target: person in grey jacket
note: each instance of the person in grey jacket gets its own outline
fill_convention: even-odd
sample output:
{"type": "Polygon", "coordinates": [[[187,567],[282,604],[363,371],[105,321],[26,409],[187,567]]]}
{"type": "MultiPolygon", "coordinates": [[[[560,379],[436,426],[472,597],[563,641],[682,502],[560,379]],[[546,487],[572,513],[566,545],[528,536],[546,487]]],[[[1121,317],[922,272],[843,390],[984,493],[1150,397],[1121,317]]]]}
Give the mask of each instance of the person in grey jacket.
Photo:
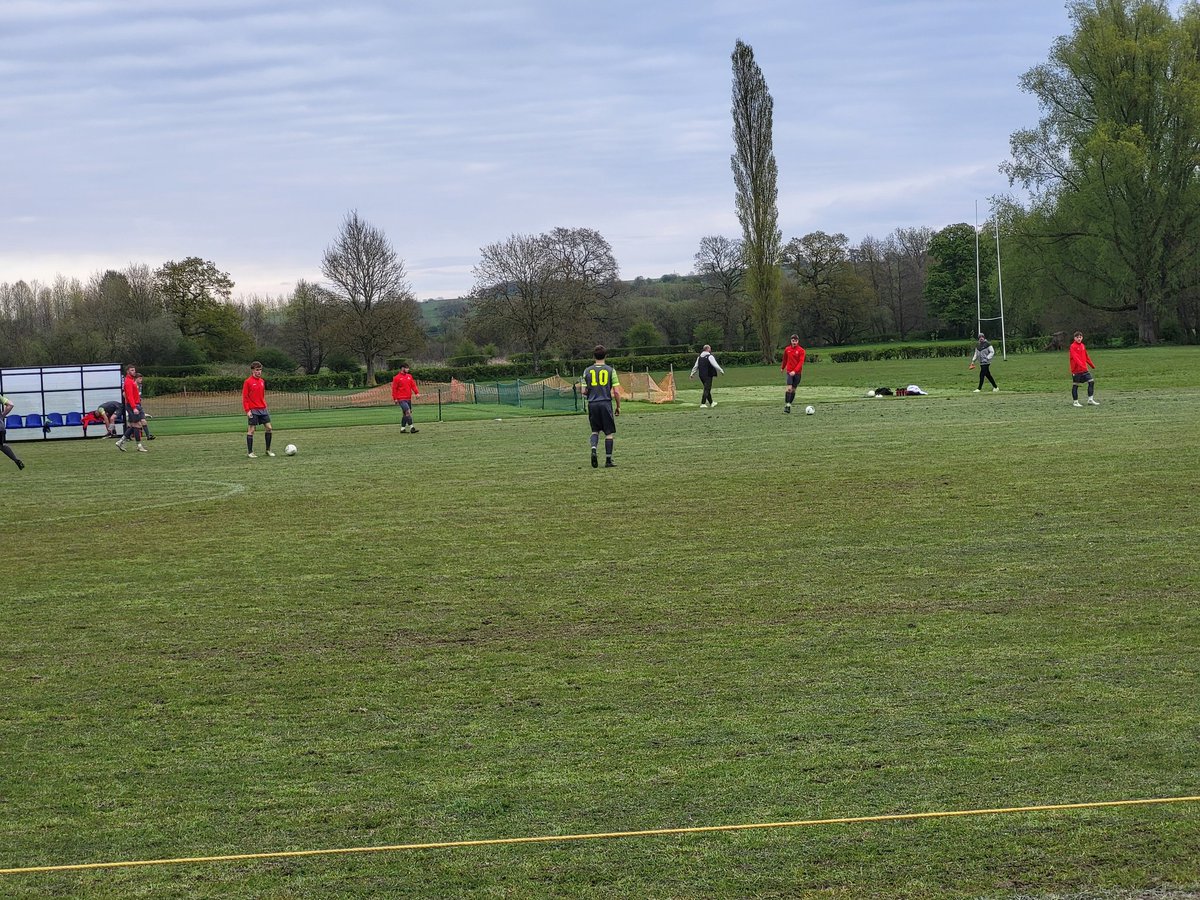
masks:
{"type": "Polygon", "coordinates": [[[694,378],[699,376],[703,386],[703,391],[700,406],[704,408],[715,407],[716,401],[711,397],[712,382],[716,375],[725,373],[711,352],[711,345],[705,344],[693,367],[689,377],[694,378]]]}
{"type": "Polygon", "coordinates": [[[973,369],[977,361],[980,368],[978,387],[973,392],[981,392],[985,378],[991,383],[993,392],[999,391],[996,381],[990,373],[990,366],[995,354],[995,349],[981,332],[978,336],[978,344],[968,368],[973,369]]]}

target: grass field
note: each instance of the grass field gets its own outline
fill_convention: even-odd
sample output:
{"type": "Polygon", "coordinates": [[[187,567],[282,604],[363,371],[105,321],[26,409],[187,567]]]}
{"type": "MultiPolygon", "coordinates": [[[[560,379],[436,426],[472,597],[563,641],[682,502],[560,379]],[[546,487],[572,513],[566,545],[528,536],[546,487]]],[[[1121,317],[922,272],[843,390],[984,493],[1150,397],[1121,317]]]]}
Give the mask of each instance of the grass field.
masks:
{"type": "MultiPolygon", "coordinates": [[[[685,371],[676,405],[627,404],[619,423],[615,470],[589,468],[586,422],[578,416],[425,422],[419,435],[399,435],[394,410],[281,414],[275,444],[298,443],[298,456],[246,460],[240,419],[161,420],[151,454],[117,453],[108,441],[20,444],[24,473],[0,459],[0,503],[6,528],[0,684],[0,868],[963,810],[1200,795],[1200,523],[1200,349],[1095,352],[1100,408],[1071,408],[1063,353],[1014,357],[993,367],[1002,393],[972,395],[964,359],[809,366],[797,402],[818,414],[784,416],[777,369],[733,369],[716,383],[717,409],[701,410],[685,371]],[[912,382],[932,396],[866,400],[865,388],[912,382]]],[[[1014,897],[1180,895],[1200,892],[1200,803],[893,822],[0,876],[0,897],[1014,897]]]]}

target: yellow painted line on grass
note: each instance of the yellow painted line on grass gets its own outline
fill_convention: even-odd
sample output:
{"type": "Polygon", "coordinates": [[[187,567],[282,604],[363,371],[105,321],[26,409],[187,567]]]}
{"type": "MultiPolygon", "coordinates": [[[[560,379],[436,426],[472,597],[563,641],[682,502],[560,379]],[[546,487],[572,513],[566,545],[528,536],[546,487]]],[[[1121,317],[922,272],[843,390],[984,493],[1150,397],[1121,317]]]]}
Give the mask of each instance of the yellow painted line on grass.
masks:
{"type": "Polygon", "coordinates": [[[1200,795],[1161,798],[1087,802],[1016,807],[876,815],[761,823],[665,828],[595,833],[449,841],[377,846],[249,853],[191,857],[6,868],[0,869],[0,875],[44,873],[102,869],[279,859],[322,856],[559,842],[670,835],[678,835],[851,824],[890,822],[959,817],[1188,803],[1200,802],[1200,795]]]}

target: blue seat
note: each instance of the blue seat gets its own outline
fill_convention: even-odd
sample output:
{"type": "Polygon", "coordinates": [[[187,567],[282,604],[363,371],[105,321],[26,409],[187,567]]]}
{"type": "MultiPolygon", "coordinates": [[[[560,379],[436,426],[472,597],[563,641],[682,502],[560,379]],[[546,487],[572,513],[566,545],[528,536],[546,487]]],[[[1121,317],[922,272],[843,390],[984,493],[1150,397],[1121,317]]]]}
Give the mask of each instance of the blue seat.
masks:
{"type": "Polygon", "coordinates": [[[25,422],[25,427],[32,428],[40,428],[43,423],[41,415],[34,413],[26,415],[25,422]]]}
{"type": "Polygon", "coordinates": [[[47,423],[53,427],[62,427],[64,424],[63,414],[55,412],[47,414],[47,423]]]}
{"type": "Polygon", "coordinates": [[[82,426],[82,414],[78,412],[70,412],[66,414],[65,423],[68,426],[82,426]]]}
{"type": "Polygon", "coordinates": [[[24,428],[24,423],[22,417],[17,414],[9,414],[5,421],[5,427],[8,429],[24,428]]]}

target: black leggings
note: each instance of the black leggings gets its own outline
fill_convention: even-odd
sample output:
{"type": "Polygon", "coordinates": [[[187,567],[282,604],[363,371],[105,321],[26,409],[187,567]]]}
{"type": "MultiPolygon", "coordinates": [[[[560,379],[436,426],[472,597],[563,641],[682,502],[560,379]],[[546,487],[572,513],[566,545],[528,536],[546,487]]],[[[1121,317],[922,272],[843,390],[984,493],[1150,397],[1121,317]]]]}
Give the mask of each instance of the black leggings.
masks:
{"type": "Polygon", "coordinates": [[[0,451],[15,463],[20,464],[19,459],[13,451],[5,441],[6,433],[6,429],[0,429],[0,451]]]}
{"type": "Polygon", "coordinates": [[[993,387],[997,387],[997,384],[990,372],[990,364],[981,364],[980,369],[978,389],[982,389],[985,378],[990,382],[993,387]]]}

